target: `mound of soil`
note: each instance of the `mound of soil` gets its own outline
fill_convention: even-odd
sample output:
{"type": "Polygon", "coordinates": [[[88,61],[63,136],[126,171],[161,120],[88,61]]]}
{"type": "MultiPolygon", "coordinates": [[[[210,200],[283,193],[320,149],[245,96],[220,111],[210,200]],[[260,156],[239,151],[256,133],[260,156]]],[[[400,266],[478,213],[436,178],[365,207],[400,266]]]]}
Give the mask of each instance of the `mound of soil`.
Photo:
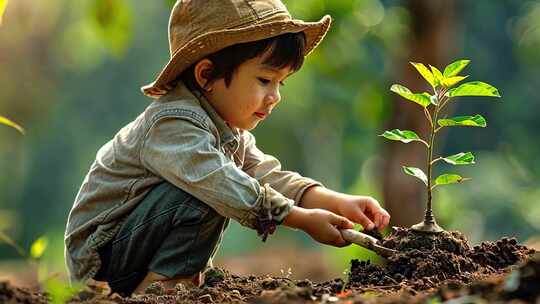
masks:
{"type": "MultiPolygon", "coordinates": [[[[400,251],[393,256],[389,257],[384,265],[375,265],[367,261],[352,260],[347,282],[339,278],[327,282],[315,283],[308,280],[294,280],[284,277],[254,276],[238,276],[217,268],[208,270],[203,287],[190,288],[178,283],[175,289],[166,289],[159,283],[154,283],[146,290],[146,294],[123,298],[116,294],[108,295],[101,290],[87,288],[71,301],[71,303],[127,303],[131,304],[164,303],[340,303],[354,304],[389,303],[423,303],[459,299],[458,303],[540,303],[540,253],[519,244],[512,238],[503,238],[495,242],[485,242],[471,248],[463,235],[458,232],[444,232],[436,235],[419,233],[407,229],[395,228],[389,236],[383,240],[383,246],[400,251]]],[[[0,284],[0,303],[46,303],[46,298],[40,294],[33,294],[23,289],[13,287],[4,282],[0,284]]]]}
{"type": "Polygon", "coordinates": [[[471,248],[463,235],[456,231],[447,231],[437,234],[430,234],[418,232],[408,229],[394,227],[391,234],[383,240],[382,245],[400,252],[388,258],[386,265],[374,265],[367,261],[352,260],[349,278],[346,288],[364,288],[368,286],[395,286],[395,289],[412,288],[417,291],[432,288],[443,282],[451,280],[458,281],[465,283],[482,278],[487,275],[498,273],[509,266],[513,265],[534,254],[534,250],[518,244],[515,238],[503,238],[495,242],[485,242],[471,248]]]}

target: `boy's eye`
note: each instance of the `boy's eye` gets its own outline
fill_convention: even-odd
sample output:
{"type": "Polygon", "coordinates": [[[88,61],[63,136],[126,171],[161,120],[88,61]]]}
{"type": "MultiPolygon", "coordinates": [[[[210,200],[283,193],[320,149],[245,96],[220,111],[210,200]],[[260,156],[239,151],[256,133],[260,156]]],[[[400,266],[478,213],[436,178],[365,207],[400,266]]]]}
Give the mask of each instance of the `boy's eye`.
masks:
{"type": "Polygon", "coordinates": [[[270,80],[264,78],[260,78],[259,76],[258,80],[263,84],[267,84],[270,83],[270,80]]]}
{"type": "MultiPolygon", "coordinates": [[[[264,78],[260,78],[260,76],[258,79],[261,83],[266,85],[267,84],[271,82],[272,81],[264,78]]],[[[285,84],[282,80],[280,83],[281,86],[285,86],[285,84]]]]}

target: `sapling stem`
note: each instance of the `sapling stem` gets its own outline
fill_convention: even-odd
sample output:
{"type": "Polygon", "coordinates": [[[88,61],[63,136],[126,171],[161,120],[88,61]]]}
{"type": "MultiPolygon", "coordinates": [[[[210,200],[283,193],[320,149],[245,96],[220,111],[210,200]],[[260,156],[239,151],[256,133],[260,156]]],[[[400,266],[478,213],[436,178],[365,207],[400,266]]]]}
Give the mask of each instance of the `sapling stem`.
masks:
{"type": "Polygon", "coordinates": [[[424,108],[424,113],[431,126],[432,128],[433,126],[433,124],[431,116],[428,109],[426,108],[428,107],[424,108]]]}
{"type": "Polygon", "coordinates": [[[430,129],[429,142],[427,154],[427,187],[428,197],[427,206],[424,219],[424,223],[428,224],[432,224],[435,222],[432,210],[432,190],[431,186],[432,182],[432,163],[433,151],[435,136],[435,124],[437,119],[439,102],[439,95],[436,89],[435,93],[437,99],[437,103],[436,103],[432,118],[430,115],[430,129]]]}

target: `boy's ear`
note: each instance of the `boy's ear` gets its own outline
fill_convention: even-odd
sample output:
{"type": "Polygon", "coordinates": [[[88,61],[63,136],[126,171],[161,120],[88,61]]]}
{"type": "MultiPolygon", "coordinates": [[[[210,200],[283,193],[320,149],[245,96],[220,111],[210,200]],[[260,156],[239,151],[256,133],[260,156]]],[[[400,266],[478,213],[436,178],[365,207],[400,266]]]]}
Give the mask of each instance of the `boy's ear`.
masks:
{"type": "Polygon", "coordinates": [[[194,72],[194,76],[199,86],[205,90],[209,90],[210,88],[211,83],[209,83],[210,76],[212,71],[214,67],[213,62],[206,58],[201,60],[195,65],[194,72]]]}

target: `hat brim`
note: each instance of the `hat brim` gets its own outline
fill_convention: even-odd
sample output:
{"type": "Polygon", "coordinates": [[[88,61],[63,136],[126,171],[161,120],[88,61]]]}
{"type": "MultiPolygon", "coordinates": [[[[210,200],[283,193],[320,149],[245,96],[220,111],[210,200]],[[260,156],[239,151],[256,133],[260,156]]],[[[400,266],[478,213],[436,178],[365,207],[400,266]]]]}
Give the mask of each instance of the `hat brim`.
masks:
{"type": "Polygon", "coordinates": [[[331,24],[331,17],[326,15],[317,22],[307,22],[300,20],[277,21],[240,28],[210,32],[193,39],[175,52],[169,61],[162,70],[155,81],[141,88],[142,92],[149,97],[157,98],[165,94],[168,90],[167,84],[176,79],[178,75],[191,65],[201,59],[226,47],[236,44],[260,40],[280,35],[286,33],[304,32],[306,36],[306,43],[305,56],[312,52],[322,40],[326,34],[331,24]]]}

